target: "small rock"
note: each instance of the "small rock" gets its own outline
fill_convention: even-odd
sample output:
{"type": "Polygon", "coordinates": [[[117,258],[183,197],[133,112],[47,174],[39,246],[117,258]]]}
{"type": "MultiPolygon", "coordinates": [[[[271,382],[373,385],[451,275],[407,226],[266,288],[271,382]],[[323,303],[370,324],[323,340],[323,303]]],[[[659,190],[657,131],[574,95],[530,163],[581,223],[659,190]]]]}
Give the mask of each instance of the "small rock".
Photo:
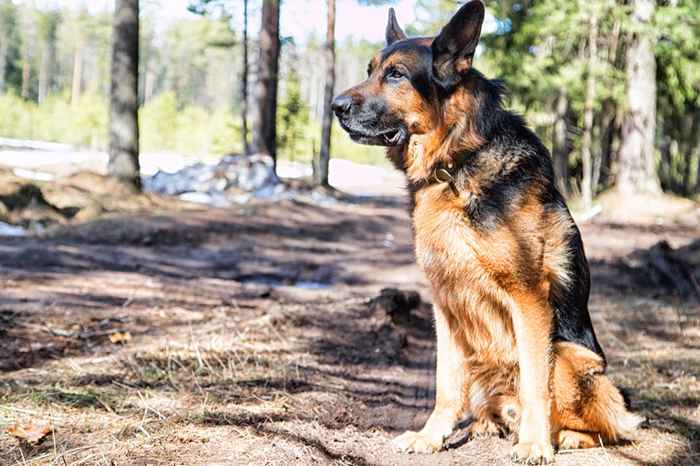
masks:
{"type": "Polygon", "coordinates": [[[411,319],[411,311],[418,309],[421,304],[421,298],[418,292],[410,290],[407,291],[394,288],[386,288],[381,290],[380,295],[372,299],[369,303],[370,310],[374,312],[380,312],[388,316],[394,324],[399,325],[408,323],[411,319]]]}

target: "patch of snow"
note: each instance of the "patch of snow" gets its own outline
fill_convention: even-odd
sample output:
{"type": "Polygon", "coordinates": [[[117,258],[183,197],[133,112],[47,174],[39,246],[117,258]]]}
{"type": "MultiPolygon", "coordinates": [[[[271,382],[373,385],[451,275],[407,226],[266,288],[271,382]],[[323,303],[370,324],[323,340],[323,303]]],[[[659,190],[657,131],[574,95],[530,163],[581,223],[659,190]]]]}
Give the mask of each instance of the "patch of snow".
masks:
{"type": "Polygon", "coordinates": [[[51,181],[55,179],[55,176],[49,173],[38,171],[30,170],[22,168],[13,168],[13,173],[17,176],[22,178],[40,181],[51,181]]]}
{"type": "Polygon", "coordinates": [[[277,173],[279,177],[284,178],[290,178],[295,179],[307,177],[312,177],[312,169],[310,164],[305,164],[297,162],[288,161],[284,160],[278,160],[277,165],[277,173]]]}
{"type": "Polygon", "coordinates": [[[160,170],[150,177],[143,177],[144,188],[148,191],[169,195],[176,195],[185,200],[217,206],[225,206],[234,203],[244,203],[249,201],[252,196],[263,198],[274,198],[283,192],[284,188],[275,175],[273,169],[273,162],[270,157],[260,154],[255,154],[250,156],[234,155],[225,157],[216,164],[208,164],[201,162],[186,166],[172,173],[160,170]]]}
{"type": "Polygon", "coordinates": [[[70,151],[74,149],[70,144],[55,143],[42,141],[25,140],[6,138],[0,138],[0,148],[6,148],[26,150],[53,151],[70,151]]]}
{"type": "Polygon", "coordinates": [[[307,290],[321,290],[330,288],[330,284],[318,282],[308,281],[299,281],[294,284],[294,287],[307,290]]]}
{"type": "Polygon", "coordinates": [[[142,176],[153,176],[159,171],[171,173],[177,172],[192,164],[193,159],[179,154],[166,152],[155,152],[153,153],[144,153],[140,154],[139,160],[142,176]]]}
{"type": "Polygon", "coordinates": [[[24,236],[28,233],[22,228],[2,222],[0,222],[0,236],[6,236],[17,237],[24,236]]]}

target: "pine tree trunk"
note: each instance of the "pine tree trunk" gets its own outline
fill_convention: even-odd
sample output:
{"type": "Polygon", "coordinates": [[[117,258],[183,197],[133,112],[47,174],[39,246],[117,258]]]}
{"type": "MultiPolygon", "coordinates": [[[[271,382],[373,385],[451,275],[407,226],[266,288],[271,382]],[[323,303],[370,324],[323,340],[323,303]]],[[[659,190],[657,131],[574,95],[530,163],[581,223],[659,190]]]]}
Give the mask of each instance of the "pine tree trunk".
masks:
{"type": "Polygon", "coordinates": [[[139,0],[117,0],[114,13],[110,96],[109,151],[108,174],[139,191],[141,187],[139,159],[138,90],[139,44],[139,0]]]}
{"type": "Polygon", "coordinates": [[[616,117],[617,110],[615,101],[608,97],[602,104],[600,119],[600,155],[601,159],[600,164],[600,184],[604,187],[608,186],[610,178],[613,162],[615,159],[615,147],[616,130],[617,126],[616,117]]]}
{"type": "Polygon", "coordinates": [[[279,0],[264,0],[263,5],[261,30],[259,37],[260,58],[257,85],[256,100],[252,117],[252,149],[256,152],[265,153],[272,157],[276,167],[276,113],[280,40],[279,39],[279,0]]]}
{"type": "Polygon", "coordinates": [[[72,77],[71,96],[71,105],[76,106],[79,102],[81,97],[82,89],[82,41],[78,40],[74,53],[73,73],[72,77]]]}
{"type": "Polygon", "coordinates": [[[24,49],[22,60],[22,73],[21,96],[24,99],[29,99],[30,93],[30,79],[31,67],[30,63],[31,59],[31,47],[27,44],[24,49]]]}
{"type": "Polygon", "coordinates": [[[5,91],[5,80],[7,68],[7,58],[9,51],[9,47],[6,35],[5,33],[0,39],[0,94],[3,94],[5,91]]]}
{"type": "Polygon", "coordinates": [[[313,181],[316,186],[327,186],[329,183],[329,167],[331,144],[331,134],[333,118],[333,114],[331,106],[334,92],[335,82],[335,22],[336,4],[335,0],[327,0],[327,24],[325,50],[326,78],[324,97],[324,107],[322,119],[322,133],[320,150],[318,157],[314,157],[313,172],[313,181]]]}
{"type": "MultiPolygon", "coordinates": [[[[645,31],[633,34],[627,48],[626,61],[626,72],[627,86],[626,97],[627,109],[623,121],[619,159],[619,169],[616,189],[624,193],[660,193],[660,185],[656,169],[654,145],[656,110],[656,66],[652,38],[645,31]]],[[[633,0],[632,4],[633,10],[632,17],[637,26],[648,26],[653,17],[655,0],[633,0]]]]}
{"type": "Polygon", "coordinates": [[[581,190],[584,209],[587,211],[592,207],[593,194],[593,163],[592,146],[593,114],[595,98],[595,69],[597,57],[598,24],[595,10],[595,6],[591,6],[591,12],[589,20],[588,55],[588,71],[586,83],[586,92],[584,106],[584,127],[582,137],[581,155],[582,159],[582,170],[583,172],[581,190]]]}
{"type": "Polygon", "coordinates": [[[555,119],[553,131],[552,151],[555,179],[555,183],[557,188],[564,197],[568,197],[570,193],[569,180],[569,157],[571,150],[569,135],[569,125],[568,118],[569,108],[568,97],[565,91],[561,90],[555,102],[555,119]]]}
{"type": "Polygon", "coordinates": [[[41,63],[39,71],[38,103],[40,104],[44,102],[48,94],[51,69],[51,47],[49,43],[45,44],[41,59],[41,63]]]}
{"type": "Polygon", "coordinates": [[[243,0],[243,5],[244,9],[243,16],[243,48],[241,86],[241,99],[242,103],[241,116],[241,133],[243,144],[244,154],[247,155],[250,153],[250,149],[248,139],[248,80],[249,71],[248,56],[249,51],[248,34],[248,10],[249,0],[243,0]]]}

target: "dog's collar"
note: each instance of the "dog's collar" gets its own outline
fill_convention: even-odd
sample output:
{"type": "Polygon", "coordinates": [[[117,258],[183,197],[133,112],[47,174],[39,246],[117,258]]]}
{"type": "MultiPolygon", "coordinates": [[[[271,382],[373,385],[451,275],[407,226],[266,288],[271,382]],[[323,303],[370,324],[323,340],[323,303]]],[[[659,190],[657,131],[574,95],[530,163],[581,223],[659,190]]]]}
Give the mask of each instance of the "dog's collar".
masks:
{"type": "MultiPolygon", "coordinates": [[[[460,190],[458,187],[456,178],[458,174],[464,167],[473,154],[474,152],[466,151],[461,153],[456,157],[454,159],[447,162],[440,162],[433,168],[429,177],[426,181],[426,184],[447,184],[455,197],[460,197],[460,190]]],[[[464,191],[464,186],[462,186],[462,191],[464,191]]]]}
{"type": "Polygon", "coordinates": [[[454,167],[452,163],[444,165],[440,165],[433,169],[431,177],[434,182],[439,183],[447,183],[450,189],[455,196],[459,197],[459,191],[456,185],[455,178],[453,173],[454,167]]]}

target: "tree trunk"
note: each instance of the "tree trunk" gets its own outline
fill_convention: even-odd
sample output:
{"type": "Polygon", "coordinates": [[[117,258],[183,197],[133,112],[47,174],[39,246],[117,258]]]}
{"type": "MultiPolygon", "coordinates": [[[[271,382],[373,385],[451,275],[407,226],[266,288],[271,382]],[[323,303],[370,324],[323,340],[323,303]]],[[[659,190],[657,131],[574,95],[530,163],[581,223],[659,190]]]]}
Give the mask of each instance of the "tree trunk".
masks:
{"type": "MultiPolygon", "coordinates": [[[[700,194],[700,131],[696,133],[696,146],[695,151],[697,163],[696,161],[696,168],[695,191],[696,194],[700,194]]],[[[696,108],[696,118],[700,119],[700,108],[696,108]]]]}
{"type": "Polygon", "coordinates": [[[81,38],[76,42],[76,47],[74,53],[74,57],[72,81],[71,92],[71,105],[76,106],[79,102],[81,97],[82,89],[82,51],[83,47],[81,38]]]}
{"type": "Polygon", "coordinates": [[[324,96],[324,107],[322,119],[322,133],[320,150],[318,157],[314,157],[313,170],[313,181],[316,186],[327,186],[329,183],[329,165],[331,145],[331,134],[333,118],[333,114],[331,106],[334,92],[335,82],[335,22],[336,4],[335,0],[327,0],[327,24],[325,50],[326,78],[324,96]]]}
{"type": "Polygon", "coordinates": [[[110,175],[139,191],[141,187],[139,160],[138,93],[139,41],[139,0],[116,0],[113,24],[110,100],[109,153],[108,171],[110,175]]]}
{"type": "Polygon", "coordinates": [[[243,41],[242,45],[243,49],[241,85],[241,99],[242,103],[241,116],[241,129],[244,153],[246,155],[250,154],[250,149],[248,141],[248,79],[249,72],[248,55],[249,50],[248,35],[248,0],[243,0],[243,22],[243,41]]]}
{"type": "Polygon", "coordinates": [[[615,118],[617,111],[615,100],[608,98],[603,102],[600,117],[600,173],[599,182],[604,187],[608,187],[611,174],[613,162],[615,159],[615,142],[617,123],[615,118]]]}
{"type": "Polygon", "coordinates": [[[279,53],[280,46],[279,33],[279,0],[263,0],[262,23],[259,38],[260,55],[256,97],[256,101],[253,114],[252,131],[252,147],[255,152],[265,153],[272,157],[276,167],[276,118],[279,53]]]}
{"type": "Polygon", "coordinates": [[[568,166],[571,149],[569,134],[569,125],[568,118],[569,108],[568,97],[565,91],[561,90],[555,102],[555,119],[553,131],[552,151],[555,179],[555,183],[557,188],[564,197],[568,197],[570,193],[569,178],[569,170],[568,166]]]}
{"type": "Polygon", "coordinates": [[[9,51],[9,46],[7,38],[7,34],[3,32],[2,36],[0,38],[0,94],[3,94],[5,91],[5,80],[7,69],[7,58],[9,51]]]}
{"type": "Polygon", "coordinates": [[[39,84],[37,98],[39,104],[42,104],[45,100],[48,94],[50,82],[51,64],[52,55],[51,46],[48,42],[46,45],[45,43],[41,59],[41,62],[39,70],[39,84]]]}
{"type": "Polygon", "coordinates": [[[28,43],[24,48],[22,59],[22,73],[21,94],[22,99],[29,99],[30,95],[30,79],[32,51],[28,43]]]}
{"type": "Polygon", "coordinates": [[[586,92],[584,106],[584,127],[582,137],[581,155],[582,159],[582,183],[581,190],[584,209],[587,211],[592,207],[593,194],[593,163],[592,146],[593,114],[595,99],[595,76],[594,76],[597,57],[598,24],[596,15],[595,6],[591,5],[591,11],[589,20],[588,55],[588,70],[586,84],[586,92]]]}
{"type": "MultiPolygon", "coordinates": [[[[660,185],[655,165],[654,144],[656,109],[656,66],[652,39],[646,31],[633,34],[627,49],[626,60],[626,71],[627,87],[626,96],[627,110],[623,121],[621,146],[619,156],[619,171],[617,179],[617,190],[624,193],[660,193],[660,185]]],[[[646,26],[651,22],[654,10],[654,0],[633,0],[633,20],[639,26],[646,26]]]]}

